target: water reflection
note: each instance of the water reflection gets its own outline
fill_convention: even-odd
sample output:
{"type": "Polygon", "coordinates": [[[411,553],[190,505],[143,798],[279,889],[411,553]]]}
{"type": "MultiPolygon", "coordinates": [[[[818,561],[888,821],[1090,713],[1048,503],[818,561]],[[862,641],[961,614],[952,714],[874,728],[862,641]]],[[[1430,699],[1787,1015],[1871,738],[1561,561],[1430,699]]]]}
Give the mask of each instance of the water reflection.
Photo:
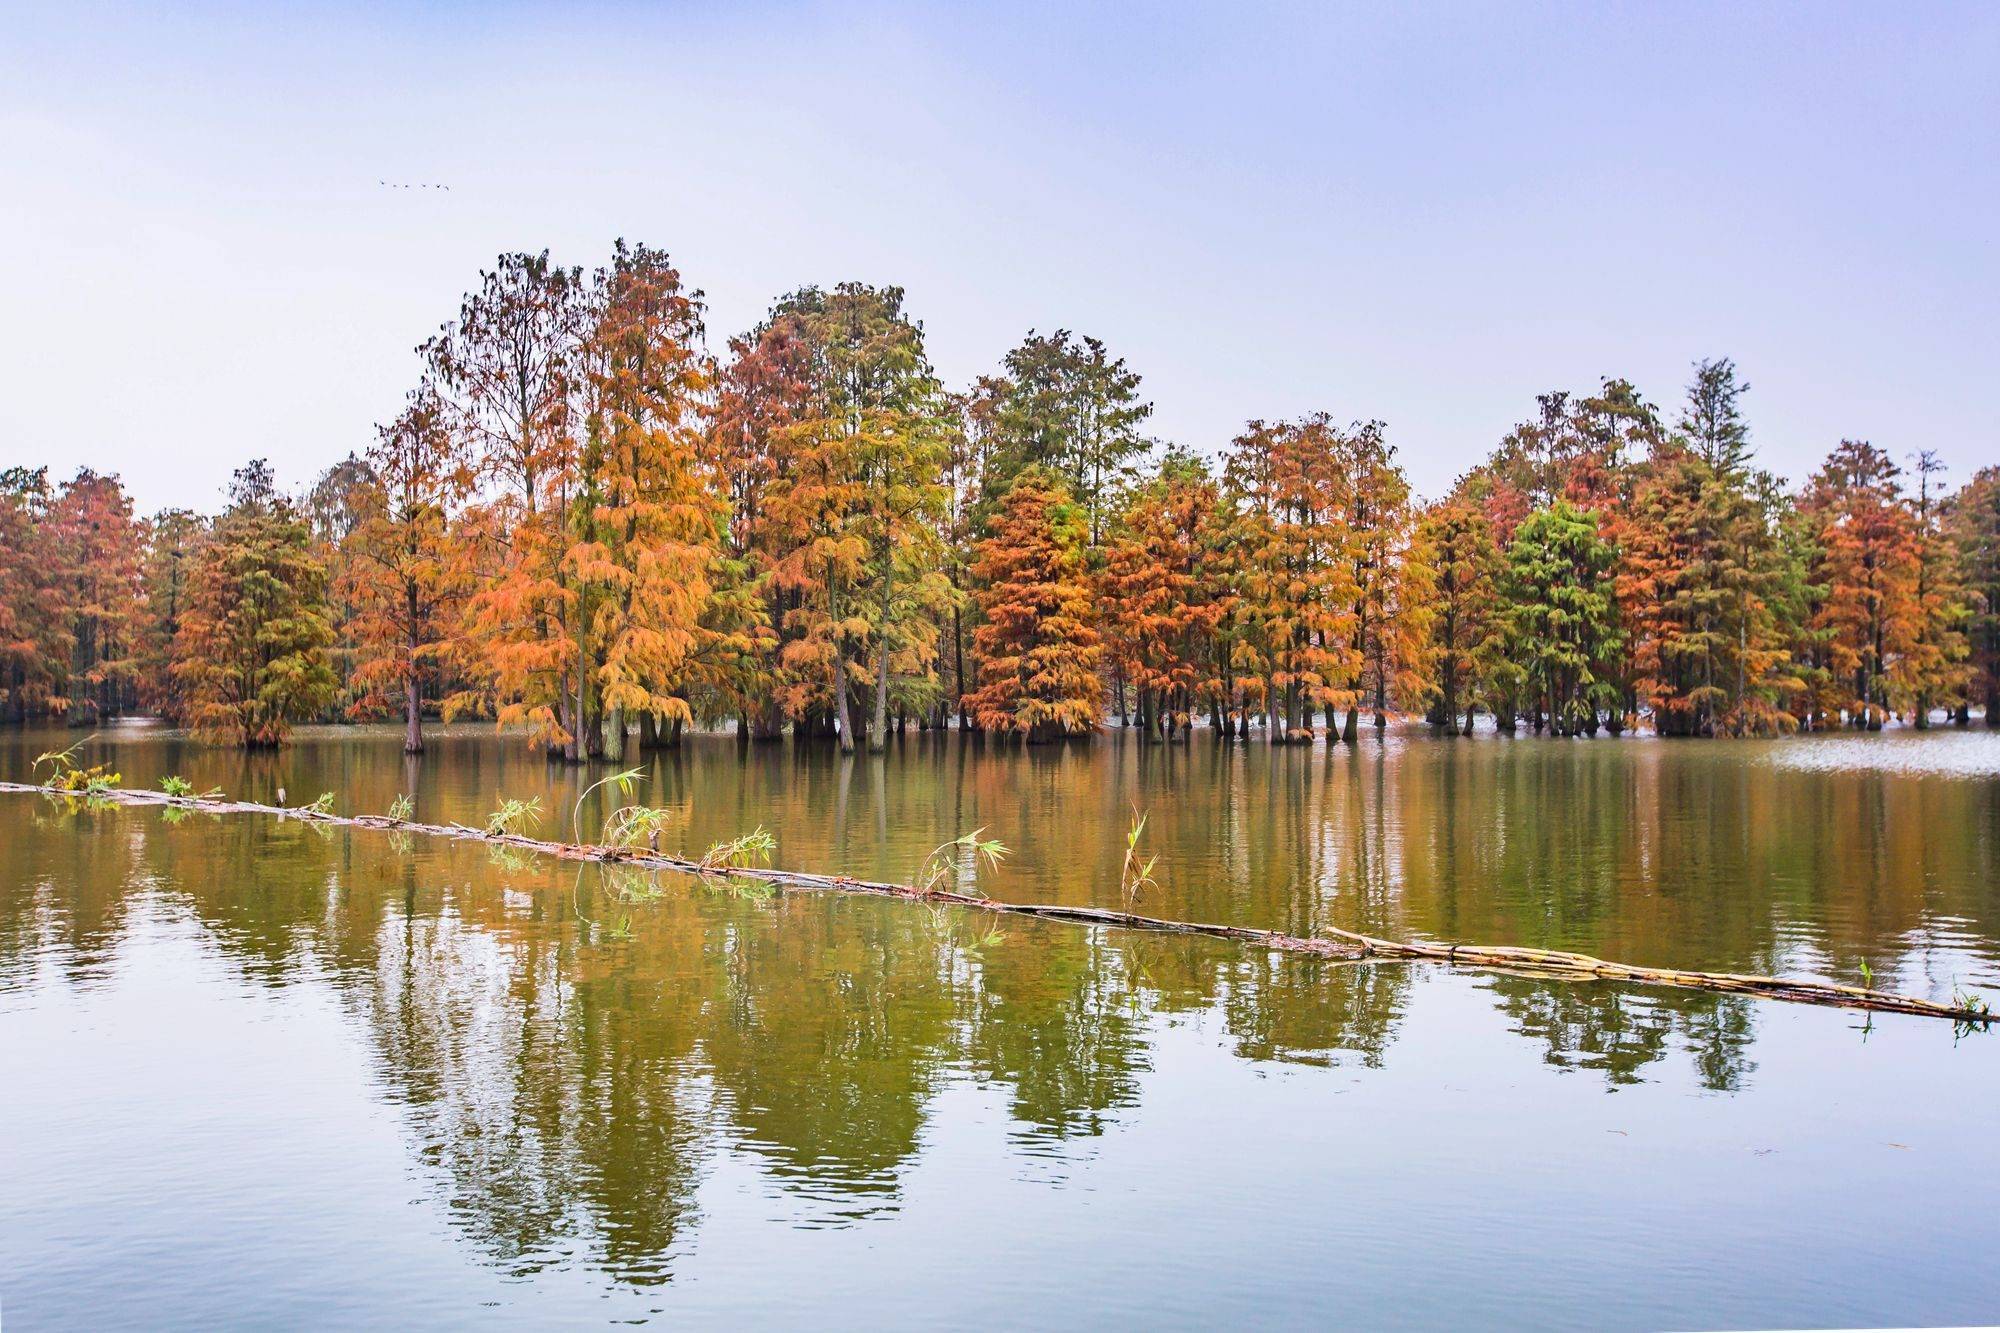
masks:
{"type": "MultiPolygon", "coordinates": [[[[476,848],[445,845],[394,856],[381,836],[258,821],[201,819],[170,828],[153,812],[42,813],[33,833],[0,846],[0,951],[0,985],[29,985],[41,960],[61,960],[65,985],[85,987],[118,950],[147,948],[145,919],[158,907],[189,913],[247,984],[332,983],[371,1047],[381,1089],[401,1107],[414,1154],[461,1231],[511,1273],[583,1259],[634,1285],[666,1280],[680,1239],[699,1223],[698,1191],[719,1153],[742,1152],[757,1161],[793,1225],[848,1225],[899,1206],[902,1175],[920,1152],[933,1106],[946,1085],[968,1081],[1002,1091],[1018,1152],[1059,1157],[1083,1150],[1135,1103],[1160,1022],[1178,1014],[1216,1014],[1232,1049],[1248,1059],[1379,1066],[1390,1059],[1418,969],[1280,958],[1202,942],[1009,923],[1002,939],[964,914],[886,902],[795,897],[757,903],[691,886],[639,908],[608,899],[596,870],[498,869],[476,848]],[[591,923],[614,911],[632,916],[629,938],[609,939],[591,923]]],[[[1499,978],[1491,993],[1513,1027],[1556,1061],[1627,1082],[1678,1045],[1698,1062],[1705,1085],[1727,1090],[1745,1077],[1751,1016],[1740,1004],[1499,978]]]]}
{"type": "MultiPolygon", "coordinates": [[[[848,1227],[897,1210],[945,1094],[969,1086],[999,1097],[1015,1155],[1071,1162],[1134,1111],[1168,1028],[1203,1023],[1244,1060],[1377,1069],[1390,1065],[1429,975],[1416,967],[1287,959],[1200,940],[1098,933],[864,899],[741,896],[669,880],[649,902],[593,869],[491,859],[481,848],[242,817],[168,822],[155,811],[77,810],[11,796],[0,846],[0,991],[89,989],[121,955],[148,949],[162,914],[187,918],[246,986],[332,986],[433,1192],[464,1236],[510,1273],[587,1263],[634,1287],[666,1281],[703,1218],[703,1193],[725,1162],[749,1162],[788,1225],[848,1227]]],[[[1202,748],[1025,758],[935,746],[897,766],[774,752],[654,756],[649,799],[681,810],[691,845],[759,816],[779,830],[784,861],[896,874],[946,831],[983,825],[1022,845],[1001,890],[1084,901],[1100,893],[1120,823],[1135,799],[1151,804],[1167,885],[1151,909],[1309,931],[1328,923],[1431,936],[1582,947],[1643,961],[1845,974],[1855,961],[1922,991],[1994,976],[1993,789],[1868,771],[1795,773],[1694,747],[1394,746],[1308,757],[1202,748]]],[[[1743,999],[1486,976],[1476,991],[1530,1057],[1618,1089],[1678,1061],[1699,1088],[1732,1093],[1754,1078],[1758,1009],[1743,999]]],[[[192,768],[204,784],[336,789],[350,808],[385,808],[398,790],[415,790],[426,817],[470,819],[493,793],[538,789],[553,808],[574,780],[479,737],[417,767],[351,740],[249,761],[160,741],[123,752],[128,777],[192,768]]]]}

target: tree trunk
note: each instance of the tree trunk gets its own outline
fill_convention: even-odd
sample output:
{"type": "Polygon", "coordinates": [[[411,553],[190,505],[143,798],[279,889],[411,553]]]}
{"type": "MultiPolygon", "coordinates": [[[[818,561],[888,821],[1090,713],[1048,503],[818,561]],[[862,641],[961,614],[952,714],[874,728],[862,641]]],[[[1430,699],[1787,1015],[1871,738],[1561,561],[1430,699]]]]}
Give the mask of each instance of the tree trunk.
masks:
{"type": "Polygon", "coordinates": [[[967,729],[969,725],[969,714],[964,702],[967,692],[963,646],[962,613],[958,605],[954,604],[952,613],[953,619],[953,639],[955,663],[954,672],[954,685],[957,692],[956,708],[960,729],[967,729]]]}
{"type": "Polygon", "coordinates": [[[842,664],[836,661],[836,669],[834,725],[839,749],[844,755],[854,753],[855,745],[848,688],[842,664]]]}
{"type": "Polygon", "coordinates": [[[886,749],[888,721],[888,685],[890,668],[889,619],[892,602],[893,570],[893,555],[885,552],[883,588],[880,610],[879,648],[872,715],[868,746],[870,753],[880,753],[886,749]]]}
{"type": "Polygon", "coordinates": [[[420,754],[424,749],[421,715],[422,689],[420,675],[413,670],[406,674],[404,683],[405,697],[405,733],[403,750],[407,754],[420,754]]]}
{"type": "Polygon", "coordinates": [[[879,652],[870,729],[868,739],[868,748],[871,753],[881,753],[886,747],[888,720],[888,697],[889,651],[885,636],[879,652]]]}

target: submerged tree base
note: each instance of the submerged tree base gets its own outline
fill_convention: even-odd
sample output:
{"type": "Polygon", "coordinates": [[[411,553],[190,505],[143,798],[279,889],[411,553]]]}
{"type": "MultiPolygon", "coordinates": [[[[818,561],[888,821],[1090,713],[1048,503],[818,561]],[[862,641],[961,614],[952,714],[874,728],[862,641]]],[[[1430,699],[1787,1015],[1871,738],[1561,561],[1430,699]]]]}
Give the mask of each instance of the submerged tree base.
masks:
{"type": "Polygon", "coordinates": [[[1748,995],[1767,999],[1946,1019],[1984,1028],[1997,1017],[1983,1002],[1963,996],[1946,1005],[1912,996],[1811,980],[1656,968],[1607,960],[1579,953],[1526,947],[1393,941],[1328,926],[1324,936],[1302,937],[1264,929],[1167,919],[1107,908],[1008,902],[944,890],[797,871],[720,864],[638,848],[555,842],[457,824],[434,825],[382,815],[337,815],[320,806],[287,807],[147,790],[100,788],[81,793],[58,786],[0,782],[0,792],[127,806],[157,806],[215,814],[262,814],[310,822],[483,842],[573,861],[588,861],[670,871],[696,876],[753,880],[794,891],[855,893],[961,906],[969,909],[1095,926],[1226,939],[1281,952],[1347,960],[1435,961],[1451,966],[1534,974],[1555,979],[1588,979],[1748,995]]]}

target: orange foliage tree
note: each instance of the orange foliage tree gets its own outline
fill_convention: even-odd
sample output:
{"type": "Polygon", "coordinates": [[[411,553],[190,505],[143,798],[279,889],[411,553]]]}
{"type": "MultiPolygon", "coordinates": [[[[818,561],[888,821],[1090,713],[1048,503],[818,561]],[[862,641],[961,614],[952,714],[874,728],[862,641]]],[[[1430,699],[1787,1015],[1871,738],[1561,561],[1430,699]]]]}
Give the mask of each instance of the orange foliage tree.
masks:
{"type": "Polygon", "coordinates": [[[1143,735],[1150,740],[1177,725],[1188,735],[1198,694],[1213,693],[1211,638],[1226,608],[1204,572],[1204,554],[1211,548],[1219,501],[1217,489],[1198,460],[1186,455],[1170,455],[1156,479],[1134,492],[1116,525],[1099,583],[1108,656],[1138,693],[1138,720],[1143,735]]]}
{"type": "Polygon", "coordinates": [[[1459,491],[1426,508],[1418,524],[1413,560],[1426,571],[1430,588],[1429,649],[1426,659],[1432,673],[1426,695],[1431,702],[1429,721],[1451,733],[1470,735],[1482,656],[1497,631],[1497,586],[1504,565],[1484,509],[1459,491]]]}
{"type": "Polygon", "coordinates": [[[1916,524],[1898,483],[1900,471],[1884,452],[1865,441],[1843,440],[1808,485],[1803,504],[1814,525],[1818,548],[1810,580],[1823,590],[1811,626],[1822,633],[1828,670],[1815,711],[1872,730],[1879,729],[1891,712],[1911,698],[1908,659],[1921,630],[1921,608],[1917,594],[1921,558],[1916,524]]]}
{"type": "Polygon", "coordinates": [[[468,599],[457,657],[467,685],[446,700],[446,715],[491,711],[503,722],[520,723],[553,754],[577,761],[585,755],[584,720],[576,712],[581,602],[564,559],[577,488],[578,456],[573,398],[581,381],[579,362],[588,319],[580,271],[551,264],[546,252],[504,254],[463,302],[459,316],[424,348],[434,375],[452,410],[452,425],[466,445],[477,494],[460,525],[477,590],[468,599]]]}
{"type": "Polygon", "coordinates": [[[1323,412],[1294,423],[1252,422],[1234,443],[1224,473],[1241,509],[1240,538],[1247,544],[1237,610],[1246,632],[1239,646],[1239,662],[1264,674],[1263,696],[1272,740],[1311,740],[1311,709],[1324,708],[1331,729],[1337,711],[1357,704],[1363,657],[1359,630],[1361,591],[1355,577],[1352,479],[1344,465],[1342,435],[1323,412]]]}
{"type": "Polygon", "coordinates": [[[1088,516],[1051,472],[1032,466],[1018,475],[995,519],[992,534],[981,543],[973,574],[980,584],[979,604],[983,622],[975,632],[979,685],[966,703],[984,729],[1021,735],[1033,744],[1095,732],[1102,717],[1103,693],[1098,673],[1104,650],[1093,617],[1093,592],[1083,552],[1089,537],[1088,516]]]}
{"type": "Polygon", "coordinates": [[[628,714],[681,725],[692,719],[684,677],[699,645],[727,524],[726,499],[708,464],[705,411],[714,368],[701,348],[702,310],[699,293],[689,293],[664,252],[619,241],[609,268],[598,273],[592,301],[594,320],[583,355],[588,402],[569,546],[562,557],[579,606],[575,716],[591,719],[606,759],[622,759],[628,714]]]}
{"type": "Polygon", "coordinates": [[[0,701],[13,721],[21,721],[40,712],[61,711],[68,706],[67,675],[73,641],[66,609],[59,562],[54,559],[52,533],[47,519],[50,500],[46,468],[30,469],[16,467],[0,472],[0,701]]]}
{"type": "Polygon", "coordinates": [[[363,692],[353,707],[357,713],[399,704],[404,717],[404,752],[417,754],[424,749],[422,722],[427,680],[433,680],[450,648],[469,576],[452,530],[452,511],[464,484],[457,448],[435,389],[427,382],[419,387],[393,422],[379,429],[377,442],[369,452],[370,496],[343,548],[339,581],[352,612],[351,632],[358,648],[354,679],[363,692]]]}
{"type": "Polygon", "coordinates": [[[117,477],[101,475],[85,468],[62,485],[48,516],[49,541],[45,544],[63,588],[71,651],[68,713],[74,720],[90,720],[118,713],[135,700],[141,601],[142,526],[134,520],[131,500],[117,477]]]}

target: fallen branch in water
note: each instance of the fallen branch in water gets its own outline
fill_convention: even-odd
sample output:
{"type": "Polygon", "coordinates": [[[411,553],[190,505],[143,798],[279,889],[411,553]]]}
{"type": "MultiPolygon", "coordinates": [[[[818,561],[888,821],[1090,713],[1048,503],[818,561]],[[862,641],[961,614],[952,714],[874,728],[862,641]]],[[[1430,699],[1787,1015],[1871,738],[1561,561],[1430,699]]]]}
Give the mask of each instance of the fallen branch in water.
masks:
{"type": "Polygon", "coordinates": [[[337,815],[319,806],[287,807],[157,791],[111,788],[80,795],[63,787],[0,782],[0,791],[131,806],[158,806],[215,814],[263,814],[315,823],[401,832],[515,848],[557,858],[673,871],[695,876],[755,880],[798,891],[855,893],[956,905],[982,911],[1097,926],[1227,939],[1277,951],[1326,958],[1436,961],[1452,966],[1529,972],[1559,978],[1583,978],[1746,995],[1766,999],[1897,1013],[1986,1026],[1997,1016],[1976,1000],[1944,1004],[1906,995],[1816,981],[1647,967],[1605,960],[1578,953],[1522,947],[1401,942],[1329,927],[1324,936],[1302,937],[1265,929],[1166,919],[1108,908],[1005,902],[941,889],[692,859],[644,848],[562,843],[457,824],[435,825],[377,815],[337,815]]]}

